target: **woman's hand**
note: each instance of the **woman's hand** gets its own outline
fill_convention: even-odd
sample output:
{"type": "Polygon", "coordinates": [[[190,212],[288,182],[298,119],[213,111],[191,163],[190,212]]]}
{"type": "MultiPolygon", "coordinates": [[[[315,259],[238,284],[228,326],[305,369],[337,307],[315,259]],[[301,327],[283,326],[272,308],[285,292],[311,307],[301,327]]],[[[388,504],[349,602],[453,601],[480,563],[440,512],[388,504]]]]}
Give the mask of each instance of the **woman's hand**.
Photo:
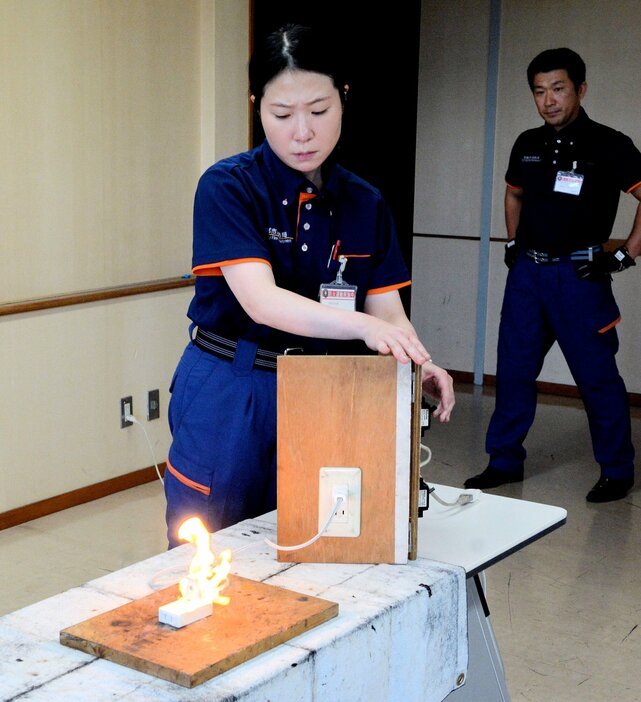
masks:
{"type": "Polygon", "coordinates": [[[400,363],[406,363],[412,360],[418,365],[422,365],[427,361],[431,360],[431,356],[420,340],[414,328],[408,320],[398,290],[393,290],[385,293],[368,295],[365,301],[364,313],[368,316],[363,320],[366,325],[361,337],[369,348],[384,355],[392,354],[400,363]]]}
{"type": "Polygon", "coordinates": [[[418,365],[422,365],[431,358],[427,351],[412,328],[401,327],[369,314],[366,320],[367,327],[363,336],[363,340],[370,349],[384,355],[393,355],[396,360],[402,363],[408,363],[411,359],[418,365]]]}
{"type": "Polygon", "coordinates": [[[455,397],[453,387],[453,380],[449,373],[435,364],[430,360],[426,362],[422,365],[422,385],[425,392],[431,396],[436,398],[440,401],[437,408],[432,415],[442,423],[449,422],[451,413],[455,404],[455,397]]]}
{"type": "Polygon", "coordinates": [[[400,362],[405,363],[411,360],[422,367],[422,382],[425,392],[439,400],[439,404],[433,415],[441,422],[448,422],[455,403],[452,377],[446,371],[433,363],[429,353],[419,339],[413,327],[407,318],[397,291],[393,291],[384,294],[367,296],[365,311],[370,314],[368,332],[363,338],[368,347],[383,354],[391,354],[400,362]]]}

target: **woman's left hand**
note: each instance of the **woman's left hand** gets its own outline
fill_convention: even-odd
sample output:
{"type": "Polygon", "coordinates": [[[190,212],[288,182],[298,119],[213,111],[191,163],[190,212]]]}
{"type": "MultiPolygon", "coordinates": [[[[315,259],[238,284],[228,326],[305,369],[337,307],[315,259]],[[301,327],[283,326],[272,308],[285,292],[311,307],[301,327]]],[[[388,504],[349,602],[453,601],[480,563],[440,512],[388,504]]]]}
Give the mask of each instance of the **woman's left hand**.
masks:
{"type": "Polygon", "coordinates": [[[425,392],[439,400],[438,408],[434,411],[433,416],[443,423],[449,422],[451,413],[455,404],[455,398],[453,386],[453,379],[446,370],[437,366],[430,360],[424,363],[421,368],[422,385],[425,392]]]}

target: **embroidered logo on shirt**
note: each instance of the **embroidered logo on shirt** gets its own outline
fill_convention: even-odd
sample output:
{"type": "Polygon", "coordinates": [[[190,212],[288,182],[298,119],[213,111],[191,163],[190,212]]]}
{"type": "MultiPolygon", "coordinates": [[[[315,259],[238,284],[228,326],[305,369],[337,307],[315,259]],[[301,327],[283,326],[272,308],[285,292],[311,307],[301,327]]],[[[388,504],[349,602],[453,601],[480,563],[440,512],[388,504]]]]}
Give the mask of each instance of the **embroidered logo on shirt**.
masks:
{"type": "Polygon", "coordinates": [[[277,229],[273,227],[267,228],[267,233],[270,240],[277,241],[284,243],[290,243],[294,239],[288,236],[287,232],[281,232],[277,229]]]}
{"type": "Polygon", "coordinates": [[[542,157],[538,155],[524,155],[521,157],[521,161],[525,163],[537,163],[542,161],[542,157]]]}

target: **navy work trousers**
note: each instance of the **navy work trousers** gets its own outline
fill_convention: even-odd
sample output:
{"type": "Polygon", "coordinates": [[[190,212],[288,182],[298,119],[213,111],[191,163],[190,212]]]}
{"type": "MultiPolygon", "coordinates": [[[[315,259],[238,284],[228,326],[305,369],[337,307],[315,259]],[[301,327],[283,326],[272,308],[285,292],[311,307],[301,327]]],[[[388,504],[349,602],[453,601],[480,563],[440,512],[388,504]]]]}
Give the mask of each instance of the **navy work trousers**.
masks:
{"type": "Polygon", "coordinates": [[[501,315],[498,345],[496,403],[486,436],[486,450],[490,457],[489,465],[497,470],[515,472],[522,470],[526,454],[523,442],[534,420],[537,401],[536,380],[542,368],[545,357],[553,343],[557,341],[578,388],[587,413],[595,458],[601,467],[601,475],[612,478],[629,478],[633,476],[634,448],[631,441],[630,412],[626,388],[615,361],[618,345],[616,325],[620,315],[613,295],[609,276],[599,281],[582,280],[577,277],[573,262],[567,257],[556,263],[539,264],[522,254],[508,273],[501,315]]]}
{"type": "Polygon", "coordinates": [[[210,532],[276,509],[276,372],[253,368],[256,344],[239,339],[234,359],[229,361],[214,356],[189,343],[177,367],[171,386],[171,399],[168,412],[172,438],[164,481],[167,502],[166,517],[169,548],[180,545],[177,535],[178,526],[189,517],[198,515],[210,532]]]}

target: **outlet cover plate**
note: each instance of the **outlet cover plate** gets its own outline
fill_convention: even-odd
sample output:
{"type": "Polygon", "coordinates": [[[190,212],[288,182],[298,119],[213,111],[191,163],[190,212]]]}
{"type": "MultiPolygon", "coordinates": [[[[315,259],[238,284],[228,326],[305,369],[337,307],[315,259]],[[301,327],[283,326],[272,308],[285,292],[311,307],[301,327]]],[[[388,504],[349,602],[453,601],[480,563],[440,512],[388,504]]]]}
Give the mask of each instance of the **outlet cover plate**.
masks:
{"type": "Polygon", "coordinates": [[[159,389],[148,391],[147,408],[147,420],[150,421],[159,418],[160,414],[160,408],[159,389]]]}

